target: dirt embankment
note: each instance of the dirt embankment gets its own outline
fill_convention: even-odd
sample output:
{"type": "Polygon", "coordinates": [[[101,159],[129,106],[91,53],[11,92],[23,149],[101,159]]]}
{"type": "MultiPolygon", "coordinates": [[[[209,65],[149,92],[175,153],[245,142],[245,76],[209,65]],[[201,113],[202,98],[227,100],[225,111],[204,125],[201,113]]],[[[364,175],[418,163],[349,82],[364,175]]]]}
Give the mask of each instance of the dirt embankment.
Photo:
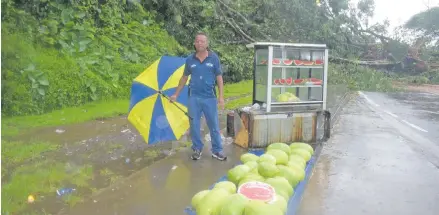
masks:
{"type": "Polygon", "coordinates": [[[423,85],[410,85],[406,87],[408,90],[412,91],[416,91],[430,93],[439,95],[439,85],[430,85],[427,84],[423,85]]]}

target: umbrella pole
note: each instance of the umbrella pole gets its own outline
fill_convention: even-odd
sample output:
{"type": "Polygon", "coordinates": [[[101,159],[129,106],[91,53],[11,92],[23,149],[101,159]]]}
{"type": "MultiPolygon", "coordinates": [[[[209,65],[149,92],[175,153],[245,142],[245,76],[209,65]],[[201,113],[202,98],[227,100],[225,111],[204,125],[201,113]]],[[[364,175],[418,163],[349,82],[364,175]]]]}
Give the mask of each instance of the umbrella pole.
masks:
{"type": "Polygon", "coordinates": [[[194,119],[190,116],[189,115],[187,112],[182,109],[176,104],[167,96],[160,91],[158,93],[167,99],[173,104],[180,110],[184,113],[185,113],[186,116],[188,116],[190,120],[194,119]]]}

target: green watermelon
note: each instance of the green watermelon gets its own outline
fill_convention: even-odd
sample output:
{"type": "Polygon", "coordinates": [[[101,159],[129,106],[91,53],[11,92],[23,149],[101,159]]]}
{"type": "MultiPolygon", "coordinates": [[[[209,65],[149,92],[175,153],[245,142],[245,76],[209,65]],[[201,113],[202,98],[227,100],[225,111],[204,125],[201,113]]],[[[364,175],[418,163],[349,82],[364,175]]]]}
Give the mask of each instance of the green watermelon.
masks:
{"type": "Polygon", "coordinates": [[[229,181],[234,182],[232,183],[238,184],[241,178],[242,178],[250,171],[250,167],[246,165],[242,164],[243,165],[238,165],[229,170],[227,176],[229,181]]]}
{"type": "Polygon", "coordinates": [[[273,143],[269,145],[268,144],[267,151],[268,151],[272,149],[278,149],[283,151],[289,155],[291,151],[289,146],[285,143],[273,143]]]}
{"type": "Polygon", "coordinates": [[[272,163],[275,164],[276,164],[276,158],[272,155],[268,154],[264,153],[266,154],[261,155],[258,160],[258,163],[267,161],[272,163]]]}
{"type": "Polygon", "coordinates": [[[312,156],[314,152],[314,151],[313,147],[310,145],[306,143],[300,142],[297,142],[293,143],[289,146],[291,150],[295,149],[300,148],[307,150],[312,156]]]}
{"type": "Polygon", "coordinates": [[[272,177],[276,175],[279,171],[278,167],[274,164],[266,161],[267,162],[263,162],[259,163],[258,167],[258,171],[260,175],[266,178],[272,177]]]}
{"type": "Polygon", "coordinates": [[[256,161],[260,158],[256,155],[251,153],[246,153],[240,156],[240,158],[241,162],[245,164],[246,163],[250,161],[256,161]]]}
{"type": "Polygon", "coordinates": [[[276,160],[276,164],[285,164],[285,166],[288,162],[289,158],[287,153],[281,150],[277,149],[269,149],[271,150],[267,150],[266,154],[272,155],[276,160]]]}
{"type": "Polygon", "coordinates": [[[194,195],[191,201],[191,206],[194,208],[196,208],[198,204],[206,195],[207,194],[211,191],[209,190],[204,190],[199,192],[194,195]]]}
{"type": "Polygon", "coordinates": [[[295,148],[291,150],[291,155],[297,155],[301,156],[307,163],[310,160],[312,155],[309,152],[309,151],[303,148],[295,148]]]}
{"type": "Polygon", "coordinates": [[[219,205],[217,212],[216,210],[216,215],[242,215],[244,212],[244,210],[250,200],[241,194],[236,193],[226,197],[225,199],[220,206],[219,205]]]}
{"type": "Polygon", "coordinates": [[[237,189],[236,185],[232,182],[228,181],[222,181],[217,183],[216,183],[214,187],[214,189],[217,188],[221,188],[226,190],[231,194],[236,193],[237,189]]]}
{"type": "Polygon", "coordinates": [[[268,204],[264,202],[256,200],[251,200],[247,205],[245,208],[243,215],[283,215],[283,213],[281,209],[277,207],[275,206],[277,205],[268,204]]]}

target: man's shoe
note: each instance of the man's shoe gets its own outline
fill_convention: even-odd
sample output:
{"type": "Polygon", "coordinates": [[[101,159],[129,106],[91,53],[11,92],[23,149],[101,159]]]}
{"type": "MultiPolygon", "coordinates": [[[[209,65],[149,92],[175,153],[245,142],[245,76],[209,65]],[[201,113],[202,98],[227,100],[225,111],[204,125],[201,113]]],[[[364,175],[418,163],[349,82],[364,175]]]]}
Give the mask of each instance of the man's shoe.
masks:
{"type": "Polygon", "coordinates": [[[199,160],[201,157],[202,152],[198,150],[193,150],[193,154],[191,156],[192,159],[195,160],[199,160]]]}
{"type": "Polygon", "coordinates": [[[216,153],[212,153],[212,157],[217,159],[221,161],[223,161],[227,159],[227,155],[226,157],[222,152],[218,152],[216,153]]]}

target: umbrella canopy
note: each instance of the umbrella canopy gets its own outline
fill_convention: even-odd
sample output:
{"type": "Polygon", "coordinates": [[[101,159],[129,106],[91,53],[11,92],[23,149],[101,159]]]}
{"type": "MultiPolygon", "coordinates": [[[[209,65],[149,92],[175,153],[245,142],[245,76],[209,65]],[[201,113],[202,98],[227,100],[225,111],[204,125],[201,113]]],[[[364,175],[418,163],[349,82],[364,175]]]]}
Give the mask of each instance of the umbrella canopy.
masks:
{"type": "Polygon", "coordinates": [[[183,88],[176,102],[171,102],[168,98],[175,93],[179,81],[183,74],[185,65],[186,58],[166,56],[162,56],[137,77],[135,79],[132,85],[129,111],[128,118],[129,122],[136,128],[143,137],[147,144],[154,144],[160,142],[176,140],[180,139],[189,128],[189,117],[187,116],[188,88],[187,83],[183,88]]]}

